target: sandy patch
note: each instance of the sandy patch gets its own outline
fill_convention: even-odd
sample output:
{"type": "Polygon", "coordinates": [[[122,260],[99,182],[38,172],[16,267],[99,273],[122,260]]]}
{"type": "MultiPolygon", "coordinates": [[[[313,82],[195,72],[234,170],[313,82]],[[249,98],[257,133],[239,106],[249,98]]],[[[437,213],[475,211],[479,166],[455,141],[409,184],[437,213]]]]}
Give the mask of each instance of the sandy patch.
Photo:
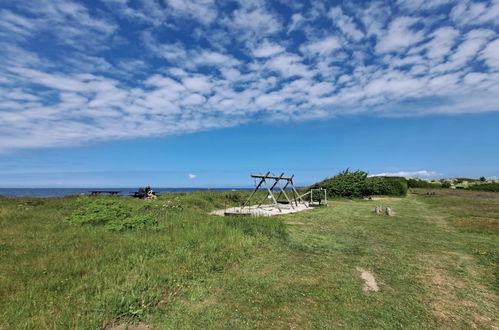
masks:
{"type": "Polygon", "coordinates": [[[305,223],[296,221],[288,221],[283,223],[286,223],[284,224],[291,225],[306,225],[305,223]]]}
{"type": "Polygon", "coordinates": [[[137,324],[121,324],[106,328],[106,329],[111,330],[148,330],[152,329],[150,326],[143,323],[139,323],[137,324]]]}
{"type": "Polygon", "coordinates": [[[357,268],[357,270],[362,273],[361,274],[360,276],[362,280],[364,280],[365,283],[363,287],[363,291],[366,292],[371,291],[375,291],[375,292],[379,291],[379,287],[378,286],[375,278],[373,274],[370,272],[360,269],[357,268]]]}
{"type": "Polygon", "coordinates": [[[293,213],[314,209],[303,203],[298,203],[298,205],[284,204],[280,204],[279,207],[272,205],[261,205],[259,208],[257,205],[247,206],[243,208],[239,207],[234,207],[223,210],[217,210],[209,213],[215,215],[223,216],[228,215],[267,216],[271,216],[288,214],[293,213]]]}
{"type": "Polygon", "coordinates": [[[389,200],[400,200],[400,198],[394,197],[365,197],[364,200],[378,201],[389,200]]]}

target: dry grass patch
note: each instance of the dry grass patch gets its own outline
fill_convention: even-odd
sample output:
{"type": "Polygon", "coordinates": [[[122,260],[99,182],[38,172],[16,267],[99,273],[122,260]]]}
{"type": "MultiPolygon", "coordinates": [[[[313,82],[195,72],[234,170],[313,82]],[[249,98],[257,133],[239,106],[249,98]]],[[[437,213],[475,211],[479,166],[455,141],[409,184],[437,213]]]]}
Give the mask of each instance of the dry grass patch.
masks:
{"type": "Polygon", "coordinates": [[[121,323],[123,324],[114,325],[106,328],[104,329],[111,330],[148,330],[152,329],[152,327],[148,325],[143,323],[133,324],[129,324],[121,323]]]}
{"type": "Polygon", "coordinates": [[[480,284],[484,277],[493,276],[476,263],[472,256],[460,253],[449,253],[442,254],[421,255],[420,258],[423,265],[424,271],[420,276],[421,283],[428,299],[432,314],[436,322],[443,328],[449,329],[464,328],[497,328],[499,311],[497,306],[499,302],[497,295],[480,284]]]}

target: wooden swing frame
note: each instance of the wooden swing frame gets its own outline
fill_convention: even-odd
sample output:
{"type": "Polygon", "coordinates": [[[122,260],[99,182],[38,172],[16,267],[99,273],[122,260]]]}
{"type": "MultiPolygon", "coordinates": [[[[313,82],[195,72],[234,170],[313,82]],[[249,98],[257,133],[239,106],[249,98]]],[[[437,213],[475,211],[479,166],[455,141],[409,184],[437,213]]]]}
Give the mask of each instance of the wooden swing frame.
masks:
{"type": "MultiPolygon", "coordinates": [[[[264,186],[267,192],[267,197],[270,197],[273,201],[275,207],[281,212],[282,212],[280,205],[283,202],[279,202],[279,198],[284,195],[286,202],[294,209],[296,205],[297,207],[299,202],[307,205],[303,199],[299,194],[294,186],[293,181],[294,175],[289,177],[285,177],[283,172],[280,176],[273,175],[275,174],[270,175],[270,170],[265,175],[259,174],[252,174],[251,177],[255,179],[259,179],[259,182],[248,198],[243,204],[241,208],[242,209],[250,204],[252,198],[259,189],[264,186]],[[291,200],[286,191],[287,188],[289,188],[292,195],[291,200]],[[274,196],[274,192],[279,191],[277,198],[274,196]],[[284,186],[280,185],[280,181],[285,182],[284,186]]],[[[266,197],[265,197],[259,202],[257,207],[261,207],[266,197]]]]}

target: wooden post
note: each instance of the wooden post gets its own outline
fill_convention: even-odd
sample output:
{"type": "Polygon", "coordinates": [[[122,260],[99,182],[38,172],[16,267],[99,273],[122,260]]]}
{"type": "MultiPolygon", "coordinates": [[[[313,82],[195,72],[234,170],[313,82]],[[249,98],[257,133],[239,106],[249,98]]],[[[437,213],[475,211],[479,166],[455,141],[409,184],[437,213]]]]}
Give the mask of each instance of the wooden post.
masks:
{"type": "Polygon", "coordinates": [[[289,204],[293,209],[295,208],[290,200],[287,195],[285,191],[280,185],[278,182],[279,181],[276,181],[277,185],[278,186],[280,190],[280,194],[282,193],[285,197],[289,204]]]}
{"type": "Polygon", "coordinates": [[[263,181],[267,190],[269,195],[270,195],[273,200],[275,205],[278,209],[281,213],[282,212],[281,207],[280,209],[279,205],[272,192],[269,188],[264,178],[263,181]]]}
{"type": "Polygon", "coordinates": [[[298,196],[297,199],[298,199],[303,203],[305,204],[305,202],[299,195],[294,186],[293,182],[293,178],[292,176],[289,180],[291,185],[292,191],[298,196]]]}
{"type": "MultiPolygon", "coordinates": [[[[251,193],[249,197],[243,204],[241,208],[241,209],[245,207],[250,201],[253,196],[258,190],[262,184],[263,184],[264,180],[262,177],[259,183],[252,193],[251,193]]],[[[270,173],[270,171],[269,170],[265,176],[268,176],[270,173]]]]}
{"type": "MultiPolygon", "coordinates": [[[[275,181],[273,185],[271,186],[270,190],[272,191],[274,188],[278,183],[279,179],[277,178],[278,179],[274,179],[275,181]]],[[[258,207],[260,207],[265,199],[265,196],[258,205],[258,207]]],[[[282,178],[284,174],[285,173],[281,173],[280,177],[279,178],[282,178]]],[[[280,198],[278,197],[276,200],[277,200],[280,198]]]]}

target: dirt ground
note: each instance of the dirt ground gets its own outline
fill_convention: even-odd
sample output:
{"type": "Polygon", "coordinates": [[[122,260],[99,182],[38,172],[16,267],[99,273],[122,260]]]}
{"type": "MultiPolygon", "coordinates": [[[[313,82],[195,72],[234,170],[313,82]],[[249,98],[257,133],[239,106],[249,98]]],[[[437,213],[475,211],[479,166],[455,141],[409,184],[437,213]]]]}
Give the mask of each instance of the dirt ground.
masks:
{"type": "Polygon", "coordinates": [[[298,203],[298,205],[285,204],[281,204],[277,207],[276,205],[261,205],[259,208],[257,205],[247,206],[243,208],[241,207],[234,207],[222,210],[217,210],[210,213],[210,214],[222,216],[227,215],[243,215],[266,216],[270,216],[281,215],[299,212],[309,210],[314,208],[304,203],[298,203]]]}

